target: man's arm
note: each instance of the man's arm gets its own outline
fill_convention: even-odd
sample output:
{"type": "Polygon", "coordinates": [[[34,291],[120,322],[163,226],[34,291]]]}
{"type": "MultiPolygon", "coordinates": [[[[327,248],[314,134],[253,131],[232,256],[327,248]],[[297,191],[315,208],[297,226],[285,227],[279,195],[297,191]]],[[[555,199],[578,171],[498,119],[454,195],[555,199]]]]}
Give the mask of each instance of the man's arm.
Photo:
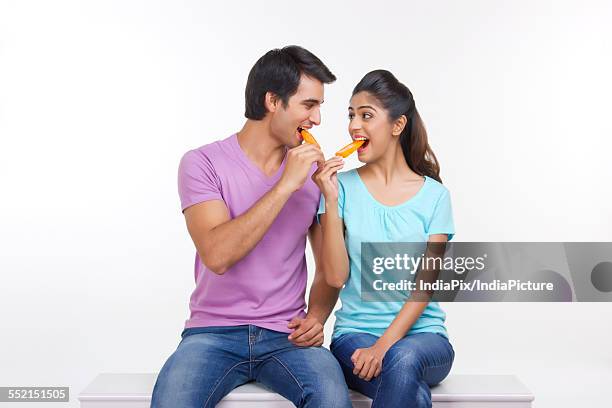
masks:
{"type": "Polygon", "coordinates": [[[277,185],[268,192],[247,211],[238,217],[231,219],[227,208],[224,202],[219,200],[207,201],[191,206],[184,211],[187,227],[202,262],[212,271],[217,274],[223,274],[231,266],[248,254],[264,236],[292,193],[281,186],[277,185]]]}
{"type": "Polygon", "coordinates": [[[232,220],[224,202],[219,200],[206,201],[187,208],[184,212],[188,230],[202,262],[215,273],[222,274],[230,267],[248,254],[264,236],[282,209],[293,192],[298,190],[303,186],[313,162],[321,160],[322,152],[316,146],[304,144],[290,150],[287,154],[286,166],[282,176],[277,184],[244,213],[232,220]]]}
{"type": "Polygon", "coordinates": [[[317,318],[323,325],[331,313],[338,299],[339,289],[329,286],[326,282],[324,273],[321,267],[322,229],[320,224],[315,222],[309,231],[309,238],[315,262],[315,275],[309,296],[308,307],[308,315],[317,318]]]}
{"type": "Polygon", "coordinates": [[[314,257],[315,263],[315,274],[309,296],[307,316],[303,319],[295,318],[290,322],[288,327],[296,330],[288,337],[296,346],[321,346],[324,341],[323,331],[325,322],[333,310],[338,298],[339,290],[328,285],[321,267],[322,231],[320,225],[315,222],[309,230],[309,239],[314,257]]]}

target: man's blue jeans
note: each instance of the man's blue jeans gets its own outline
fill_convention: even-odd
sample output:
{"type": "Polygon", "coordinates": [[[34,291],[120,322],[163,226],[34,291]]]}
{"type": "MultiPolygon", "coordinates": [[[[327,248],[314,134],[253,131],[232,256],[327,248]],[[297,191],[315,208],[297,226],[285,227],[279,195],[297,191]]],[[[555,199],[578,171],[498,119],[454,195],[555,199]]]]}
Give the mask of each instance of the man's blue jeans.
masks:
{"type": "Polygon", "coordinates": [[[330,348],[342,367],[348,386],[373,399],[372,408],[418,407],[419,408],[432,407],[431,395],[429,387],[440,382],[449,374],[454,358],[454,350],[448,340],[442,335],[431,333],[420,333],[407,336],[395,343],[387,352],[383,359],[381,375],[369,381],[361,379],[353,373],[354,366],[351,360],[352,355],[356,349],[371,347],[379,337],[370,334],[360,333],[347,333],[333,340],[330,348]]]}
{"type": "Polygon", "coordinates": [[[242,326],[192,328],[183,330],[181,341],[177,349],[167,360],[158,376],[153,392],[151,408],[204,408],[213,407],[235,387],[254,380],[282,395],[299,407],[351,408],[346,384],[338,362],[328,350],[322,347],[297,347],[287,339],[288,333],[282,333],[250,325],[242,326]]]}

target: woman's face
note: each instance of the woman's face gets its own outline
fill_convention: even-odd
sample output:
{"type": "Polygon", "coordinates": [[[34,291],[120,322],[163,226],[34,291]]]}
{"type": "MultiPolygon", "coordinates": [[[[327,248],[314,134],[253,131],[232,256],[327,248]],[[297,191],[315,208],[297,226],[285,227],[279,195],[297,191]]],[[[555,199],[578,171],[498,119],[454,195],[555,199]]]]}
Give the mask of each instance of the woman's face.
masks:
{"type": "Polygon", "coordinates": [[[390,145],[397,142],[398,138],[392,137],[393,126],[386,111],[372,95],[367,92],[363,91],[354,95],[350,100],[349,113],[349,123],[348,130],[353,140],[365,138],[366,142],[358,149],[358,157],[359,161],[366,163],[375,161],[384,155],[390,145]]]}

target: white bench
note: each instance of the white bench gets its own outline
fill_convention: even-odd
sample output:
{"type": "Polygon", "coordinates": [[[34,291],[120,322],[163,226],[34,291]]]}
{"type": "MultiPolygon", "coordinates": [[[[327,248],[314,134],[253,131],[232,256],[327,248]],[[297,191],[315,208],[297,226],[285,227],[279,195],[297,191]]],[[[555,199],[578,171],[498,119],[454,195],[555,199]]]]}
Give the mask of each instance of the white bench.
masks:
{"type": "MultiPolygon", "coordinates": [[[[433,408],[530,408],[534,397],[530,392],[515,376],[507,375],[451,375],[440,384],[432,388],[433,408]]],[[[149,408],[153,389],[157,375],[152,373],[138,374],[117,374],[105,373],[97,376],[79,395],[81,408],[149,408]]],[[[216,406],[220,408],[290,408],[294,405],[283,397],[256,383],[249,383],[236,388],[216,406]]],[[[355,408],[369,408],[371,400],[359,393],[351,391],[351,398],[355,408]]]]}

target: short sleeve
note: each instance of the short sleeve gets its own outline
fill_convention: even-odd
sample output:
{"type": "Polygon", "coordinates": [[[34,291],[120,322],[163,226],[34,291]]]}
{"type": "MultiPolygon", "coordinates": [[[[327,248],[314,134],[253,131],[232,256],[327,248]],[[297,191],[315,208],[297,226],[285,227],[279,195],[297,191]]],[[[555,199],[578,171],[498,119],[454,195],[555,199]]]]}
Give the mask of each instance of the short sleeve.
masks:
{"type": "Polygon", "coordinates": [[[178,173],[178,189],[182,211],[195,204],[206,201],[215,200],[223,200],[220,180],[212,164],[207,156],[203,153],[197,150],[191,150],[184,155],[180,161],[178,173]]]}
{"type": "MultiPolygon", "coordinates": [[[[345,195],[344,192],[344,187],[340,181],[340,177],[338,177],[338,214],[340,218],[344,218],[344,214],[343,212],[345,195]]],[[[317,213],[317,221],[320,225],[320,215],[325,213],[325,200],[323,194],[321,194],[320,199],[319,207],[317,213]]]]}
{"type": "Polygon", "coordinates": [[[445,188],[437,201],[428,229],[428,235],[437,234],[448,234],[448,240],[450,241],[453,237],[455,232],[454,225],[450,195],[447,189],[445,188]]]}

